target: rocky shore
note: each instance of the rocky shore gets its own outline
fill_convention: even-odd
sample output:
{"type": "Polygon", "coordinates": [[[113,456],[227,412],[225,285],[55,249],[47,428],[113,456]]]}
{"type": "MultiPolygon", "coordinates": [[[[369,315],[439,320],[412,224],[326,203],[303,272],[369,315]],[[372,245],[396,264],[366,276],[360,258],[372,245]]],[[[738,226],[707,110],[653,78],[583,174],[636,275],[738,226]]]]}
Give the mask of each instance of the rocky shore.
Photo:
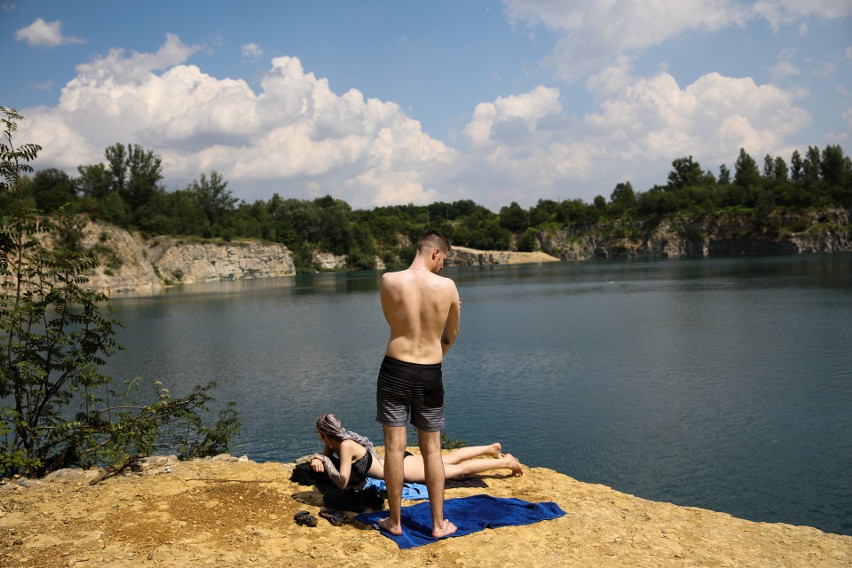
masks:
{"type": "Polygon", "coordinates": [[[545,468],[526,468],[519,479],[503,473],[480,476],[488,488],[448,488],[447,499],[481,493],[534,501],[555,501],[568,515],[528,526],[488,530],[404,551],[378,532],[351,519],[342,526],[334,526],[317,515],[322,503],[318,490],[290,482],[293,463],[259,463],[227,455],[183,462],[168,457],[148,458],[141,468],[89,485],[99,471],[62,470],[40,480],[14,479],[0,484],[0,567],[128,566],[305,567],[347,566],[365,568],[440,566],[558,566],[845,567],[852,566],[852,538],[800,526],[749,522],[723,513],[645,500],[598,485],[587,484],[545,468]],[[298,526],[292,518],[299,510],[308,510],[320,519],[317,527],[298,526]]]}

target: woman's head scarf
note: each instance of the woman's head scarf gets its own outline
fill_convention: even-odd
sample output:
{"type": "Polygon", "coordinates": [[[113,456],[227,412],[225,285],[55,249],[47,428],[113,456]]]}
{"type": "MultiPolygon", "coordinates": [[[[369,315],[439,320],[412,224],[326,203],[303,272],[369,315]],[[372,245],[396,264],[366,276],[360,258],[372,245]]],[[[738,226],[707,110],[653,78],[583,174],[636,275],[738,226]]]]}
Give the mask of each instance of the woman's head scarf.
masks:
{"type": "Polygon", "coordinates": [[[339,419],[332,414],[324,414],[317,419],[316,424],[317,433],[318,432],[339,440],[352,440],[363,446],[369,451],[373,451],[373,444],[369,439],[354,432],[344,429],[339,419]]]}

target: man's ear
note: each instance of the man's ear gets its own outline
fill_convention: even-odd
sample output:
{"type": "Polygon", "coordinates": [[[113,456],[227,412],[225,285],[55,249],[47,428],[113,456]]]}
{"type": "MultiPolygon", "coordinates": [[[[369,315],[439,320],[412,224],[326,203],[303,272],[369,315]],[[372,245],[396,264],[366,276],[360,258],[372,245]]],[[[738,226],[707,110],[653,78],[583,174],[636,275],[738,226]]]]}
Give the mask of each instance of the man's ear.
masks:
{"type": "Polygon", "coordinates": [[[435,261],[440,257],[441,251],[440,247],[435,247],[432,252],[431,257],[432,260],[435,261]]]}

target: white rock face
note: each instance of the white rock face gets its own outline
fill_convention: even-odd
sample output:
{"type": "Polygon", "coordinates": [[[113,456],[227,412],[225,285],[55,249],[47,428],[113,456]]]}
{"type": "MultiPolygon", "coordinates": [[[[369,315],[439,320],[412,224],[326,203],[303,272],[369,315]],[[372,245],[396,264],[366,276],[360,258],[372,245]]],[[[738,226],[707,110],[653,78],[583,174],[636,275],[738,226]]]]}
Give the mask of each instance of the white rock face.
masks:
{"type": "Polygon", "coordinates": [[[252,242],[222,244],[204,243],[181,243],[172,240],[158,242],[148,249],[148,256],[159,272],[161,277],[175,283],[189,283],[275,277],[295,274],[295,267],[288,249],[283,245],[252,242]]]}
{"type": "Polygon", "coordinates": [[[185,242],[171,238],[142,239],[114,226],[89,222],[84,229],[83,246],[98,256],[101,265],[89,275],[87,287],[108,293],[125,292],[155,293],[172,284],[275,277],[295,274],[295,268],[289,248],[281,244],[252,242],[214,243],[185,242]]]}

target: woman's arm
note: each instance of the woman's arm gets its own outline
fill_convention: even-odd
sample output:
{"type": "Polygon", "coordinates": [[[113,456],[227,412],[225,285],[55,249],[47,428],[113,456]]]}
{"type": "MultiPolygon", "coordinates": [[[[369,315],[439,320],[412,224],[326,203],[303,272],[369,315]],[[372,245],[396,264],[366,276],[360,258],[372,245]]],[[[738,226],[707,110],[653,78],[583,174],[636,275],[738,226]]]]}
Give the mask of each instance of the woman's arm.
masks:
{"type": "Polygon", "coordinates": [[[334,450],[325,444],[321,454],[314,453],[298,458],[295,463],[298,464],[307,463],[311,465],[313,470],[321,473],[323,470],[323,462],[322,458],[326,456],[330,457],[334,455],[334,450]],[[315,465],[313,462],[314,460],[319,460],[315,465]]]}
{"type": "Polygon", "coordinates": [[[332,483],[337,487],[344,490],[350,478],[354,452],[358,444],[351,440],[345,440],[341,443],[340,452],[340,471],[335,467],[329,455],[321,454],[314,454],[311,459],[310,463],[314,471],[319,472],[325,472],[332,483]]]}

